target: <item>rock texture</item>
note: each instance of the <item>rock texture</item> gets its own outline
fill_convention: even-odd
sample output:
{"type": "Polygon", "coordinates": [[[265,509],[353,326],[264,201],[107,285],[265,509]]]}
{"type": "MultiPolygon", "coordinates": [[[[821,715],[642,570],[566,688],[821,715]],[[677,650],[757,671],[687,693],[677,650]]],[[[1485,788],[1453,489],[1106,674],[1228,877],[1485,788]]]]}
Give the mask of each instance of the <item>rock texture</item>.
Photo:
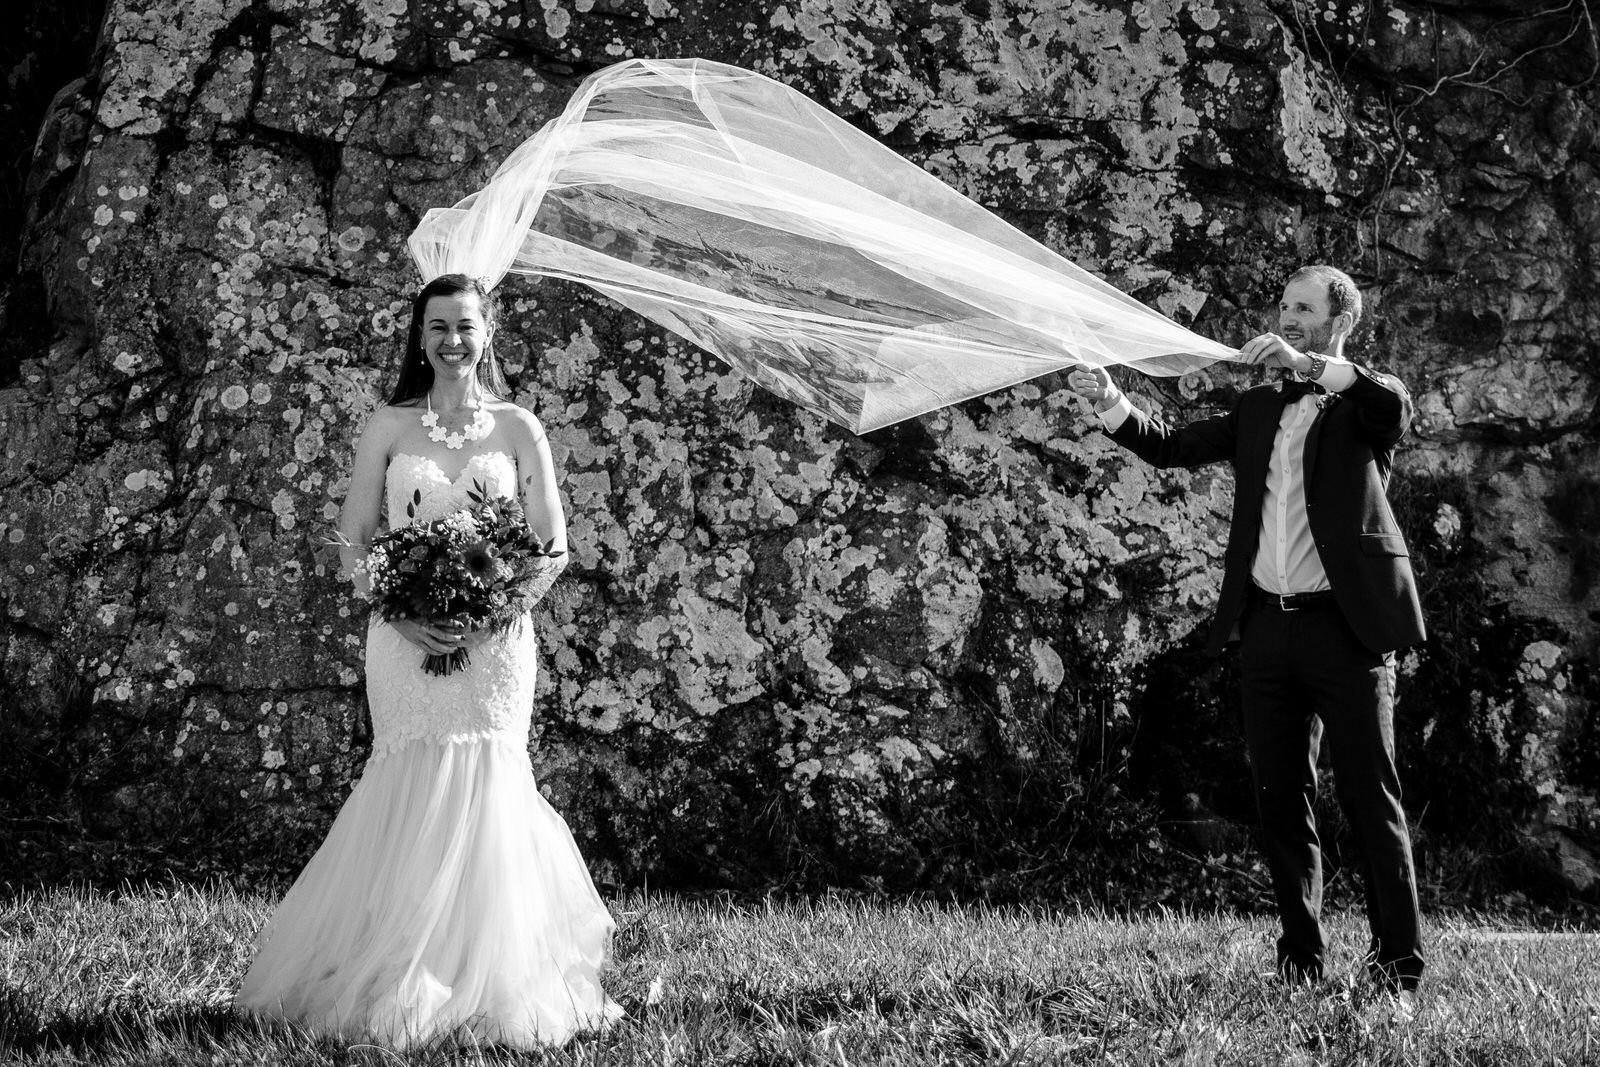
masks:
{"type": "MultiPolygon", "coordinates": [[[[1354,0],[796,1],[744,6],[685,0],[111,0],[92,76],[57,98],[38,135],[19,272],[6,277],[9,334],[49,340],[0,356],[0,588],[5,737],[16,857],[41,823],[81,825],[84,839],[291,869],[325,828],[365,755],[361,624],[326,548],[353,442],[398,361],[414,279],[402,242],[421,212],[464,195],[562,104],[583,73],[623,57],[699,55],[753,67],[802,89],[1057,250],[1196,329],[1237,343],[1263,328],[1286,271],[1305,260],[1341,262],[1359,277],[1371,308],[1355,352],[1409,382],[1421,409],[1393,491],[1425,583],[1434,637],[1404,656],[1400,745],[1428,877],[1446,887],[1486,876],[1474,855],[1536,856],[1555,891],[1593,891],[1600,742],[1592,725],[1600,600],[1599,267],[1596,47],[1587,5],[1354,0]]],[[[754,390],[711,357],[581,289],[509,282],[501,339],[518,398],[545,422],[563,480],[576,563],[547,620],[535,768],[603,877],[743,884],[783,879],[993,888],[1027,872],[1126,871],[1163,854],[1238,851],[1250,813],[1227,665],[1210,669],[1195,650],[1216,594],[1231,482],[1225,470],[1154,473],[1107,442],[1059,380],[1048,377],[860,439],[754,390]]],[[[1250,377],[1218,368],[1174,381],[1124,380],[1137,400],[1176,419],[1216,409],[1250,377]]]]}

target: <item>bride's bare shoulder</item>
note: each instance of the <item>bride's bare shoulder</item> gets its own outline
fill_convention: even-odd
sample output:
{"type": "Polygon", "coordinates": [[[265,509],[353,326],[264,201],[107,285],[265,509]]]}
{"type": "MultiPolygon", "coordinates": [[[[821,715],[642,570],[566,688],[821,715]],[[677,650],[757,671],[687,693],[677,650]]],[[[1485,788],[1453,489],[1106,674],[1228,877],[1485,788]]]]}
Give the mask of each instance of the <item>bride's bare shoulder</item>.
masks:
{"type": "Polygon", "coordinates": [[[519,440],[533,443],[544,441],[545,431],[537,417],[530,411],[513,402],[505,401],[497,403],[492,410],[495,417],[505,419],[513,428],[513,433],[519,440]]]}
{"type": "Polygon", "coordinates": [[[369,418],[362,433],[362,438],[385,446],[393,441],[417,417],[413,409],[404,406],[382,405],[375,409],[369,418]]]}
{"type": "Polygon", "coordinates": [[[398,404],[385,404],[375,409],[371,417],[370,424],[375,427],[380,426],[398,427],[414,421],[417,417],[415,405],[411,402],[407,401],[398,404]]]}

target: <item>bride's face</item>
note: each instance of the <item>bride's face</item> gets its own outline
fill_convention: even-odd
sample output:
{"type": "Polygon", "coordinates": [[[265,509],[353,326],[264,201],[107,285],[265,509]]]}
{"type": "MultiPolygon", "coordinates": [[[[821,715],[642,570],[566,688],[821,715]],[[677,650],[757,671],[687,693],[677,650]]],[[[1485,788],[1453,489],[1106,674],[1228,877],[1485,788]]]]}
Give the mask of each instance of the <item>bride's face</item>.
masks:
{"type": "Polygon", "coordinates": [[[478,295],[472,293],[430,296],[424,308],[422,335],[424,353],[438,382],[471,381],[492,335],[492,326],[484,319],[478,295]]]}

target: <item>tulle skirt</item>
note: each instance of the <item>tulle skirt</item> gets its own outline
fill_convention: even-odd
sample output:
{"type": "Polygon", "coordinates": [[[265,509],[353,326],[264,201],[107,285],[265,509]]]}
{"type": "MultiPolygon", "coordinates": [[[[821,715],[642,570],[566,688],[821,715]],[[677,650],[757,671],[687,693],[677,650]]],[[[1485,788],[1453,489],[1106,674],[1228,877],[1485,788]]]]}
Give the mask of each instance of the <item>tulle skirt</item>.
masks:
{"type": "Polygon", "coordinates": [[[526,1047],[564,1042],[577,1031],[601,1027],[623,1014],[601,989],[599,973],[608,960],[613,926],[566,825],[535,787],[526,750],[507,740],[415,740],[372,758],[323,843],[261,933],[260,948],[236,999],[240,1009],[353,1040],[374,1040],[397,1048],[445,1039],[526,1047]]]}

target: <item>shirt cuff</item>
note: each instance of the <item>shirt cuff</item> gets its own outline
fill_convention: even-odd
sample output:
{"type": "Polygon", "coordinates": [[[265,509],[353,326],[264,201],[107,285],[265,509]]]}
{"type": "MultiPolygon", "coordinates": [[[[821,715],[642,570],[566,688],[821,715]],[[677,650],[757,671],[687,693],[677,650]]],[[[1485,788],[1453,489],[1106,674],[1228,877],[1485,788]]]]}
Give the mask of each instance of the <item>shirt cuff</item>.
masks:
{"type": "Polygon", "coordinates": [[[1353,385],[1357,377],[1357,372],[1354,364],[1347,360],[1331,358],[1327,358],[1322,375],[1315,380],[1316,384],[1333,393],[1341,393],[1353,385]]]}
{"type": "Polygon", "coordinates": [[[1131,414],[1133,409],[1125,393],[1119,393],[1116,402],[1112,407],[1104,411],[1098,411],[1097,414],[1108,432],[1116,432],[1131,414]]]}

